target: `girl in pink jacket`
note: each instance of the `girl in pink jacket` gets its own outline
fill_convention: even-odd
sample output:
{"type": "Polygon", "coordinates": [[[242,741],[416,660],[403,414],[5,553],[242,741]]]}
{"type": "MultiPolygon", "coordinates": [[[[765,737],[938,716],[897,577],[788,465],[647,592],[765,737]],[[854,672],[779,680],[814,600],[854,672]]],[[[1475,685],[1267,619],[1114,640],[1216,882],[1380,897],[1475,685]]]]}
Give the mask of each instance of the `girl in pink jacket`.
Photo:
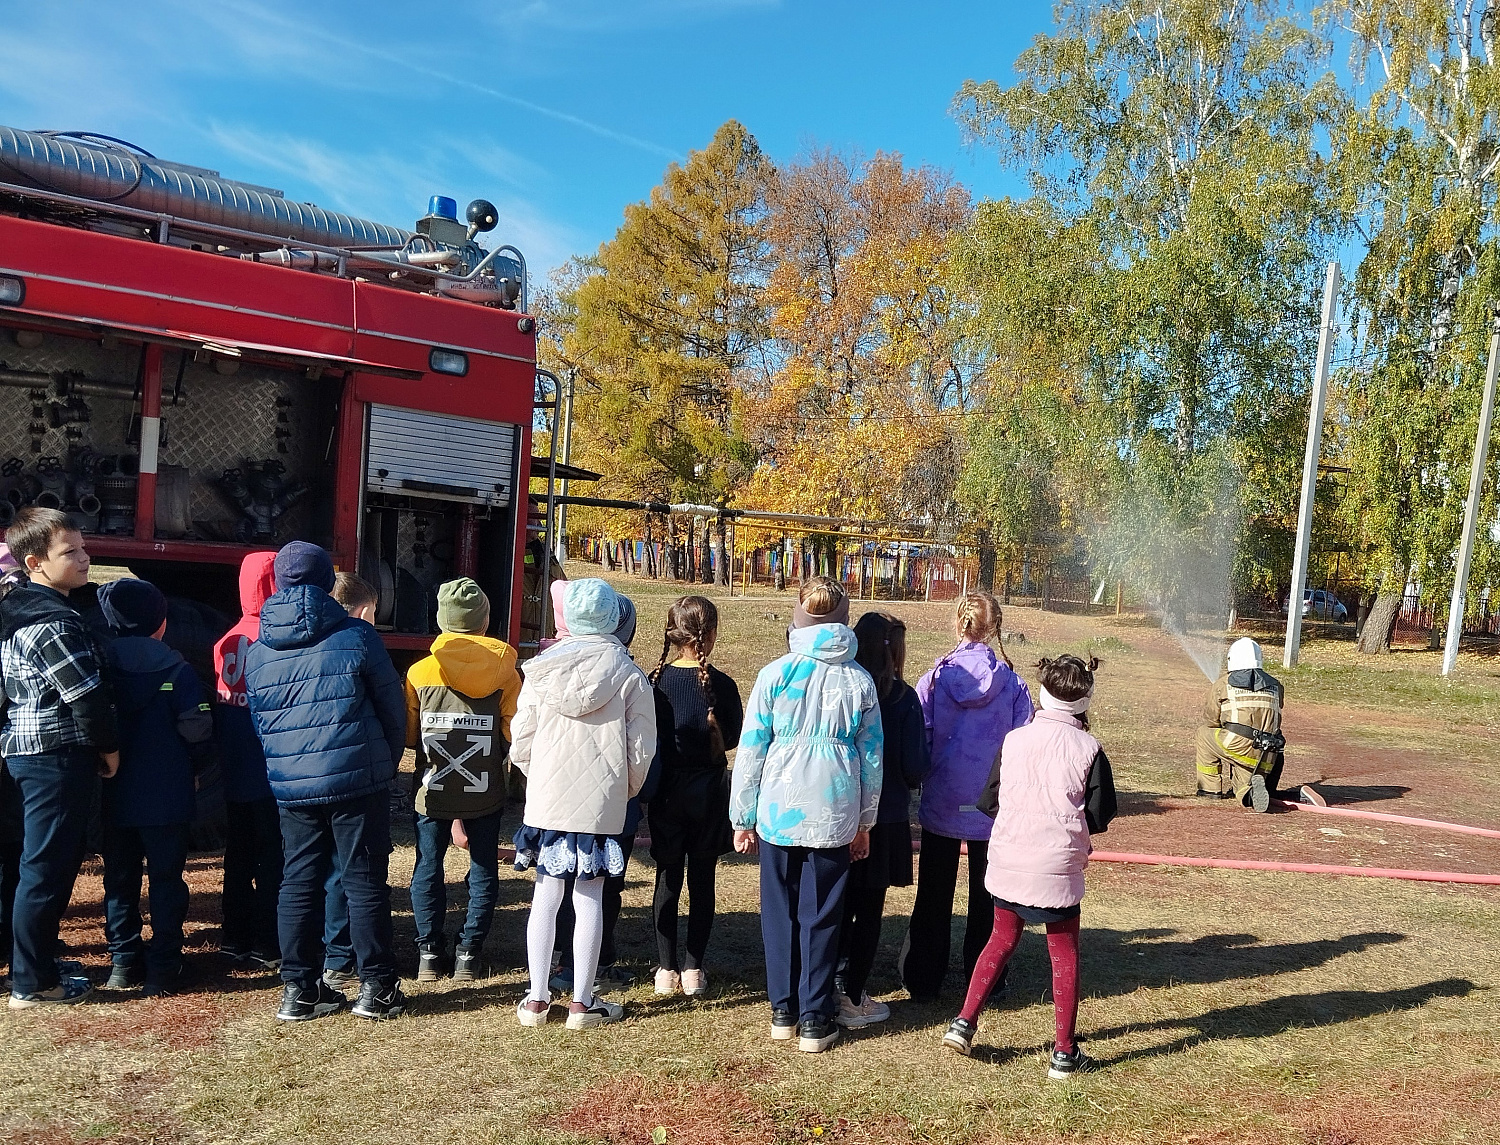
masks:
{"type": "Polygon", "coordinates": [[[980,807],[996,815],[989,842],[985,886],[994,900],[994,927],[972,975],[964,1006],[945,1034],[942,1044],[966,1055],[970,1054],[979,1014],[1003,972],[1026,924],[1045,924],[1052,968],[1056,1037],[1048,1077],[1062,1081],[1092,1065],[1074,1042],[1078,1000],[1080,906],[1093,833],[1103,833],[1117,810],[1110,762],[1096,739],[1088,733],[1087,713],[1092,698],[1097,661],[1066,655],[1040,662],[1040,711],[1032,722],[1007,734],[980,807]]]}

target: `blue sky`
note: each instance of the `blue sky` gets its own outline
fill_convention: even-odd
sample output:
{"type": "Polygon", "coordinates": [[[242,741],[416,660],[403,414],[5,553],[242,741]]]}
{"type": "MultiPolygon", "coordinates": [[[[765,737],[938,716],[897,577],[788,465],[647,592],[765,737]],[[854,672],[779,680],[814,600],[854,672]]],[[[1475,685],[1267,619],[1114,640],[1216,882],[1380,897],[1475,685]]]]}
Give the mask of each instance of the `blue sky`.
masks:
{"type": "Polygon", "coordinates": [[[705,144],[728,117],[745,122],[774,160],[786,161],[811,144],[893,152],[950,170],[981,197],[1023,192],[1019,178],[999,168],[991,152],[966,148],[947,108],[964,78],[1009,78],[1016,55],[1052,22],[1050,4],[809,0],[523,0],[500,4],[242,0],[41,3],[0,0],[0,124],[21,128],[88,129],[130,139],[159,156],[213,169],[339,210],[409,227],[432,193],[489,198],[500,207],[500,235],[520,246],[540,272],[611,237],[626,203],[645,197],[669,161],[705,144]]]}

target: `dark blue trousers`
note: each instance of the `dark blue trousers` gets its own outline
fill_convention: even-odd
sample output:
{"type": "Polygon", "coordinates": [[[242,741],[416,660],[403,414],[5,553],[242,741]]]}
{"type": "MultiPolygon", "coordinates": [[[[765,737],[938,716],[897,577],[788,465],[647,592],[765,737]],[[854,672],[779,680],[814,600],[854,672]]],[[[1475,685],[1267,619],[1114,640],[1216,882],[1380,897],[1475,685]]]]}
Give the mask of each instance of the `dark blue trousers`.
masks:
{"type": "Polygon", "coordinates": [[[24,815],[19,789],[0,759],[0,962],[9,964],[12,948],[12,917],[20,870],[20,864],[24,835],[24,815]]]}
{"type": "Polygon", "coordinates": [[[825,849],[774,846],[763,839],[759,842],[761,886],[761,918],[769,1000],[773,1009],[786,1009],[803,1020],[831,1018],[836,1010],[834,979],[837,965],[839,934],[850,859],[848,846],[825,849]]]}
{"type": "Polygon", "coordinates": [[[190,824],[132,827],[115,825],[106,815],[102,843],[105,931],[112,962],[117,965],[145,965],[147,979],[167,983],[179,972],[182,958],[183,930],[189,904],[189,889],[183,878],[189,842],[190,824]],[[152,935],[149,944],[143,941],[140,907],[143,871],[149,881],[148,895],[152,935]]]}
{"type": "Polygon", "coordinates": [[[227,829],[223,865],[223,878],[221,948],[242,953],[253,952],[271,958],[279,957],[279,939],[277,931],[277,904],[282,876],[282,844],[278,809],[272,797],[250,802],[227,802],[226,806],[227,829]]]}
{"type": "Polygon", "coordinates": [[[35,756],[13,756],[5,764],[17,786],[23,811],[24,835],[13,914],[12,990],[18,994],[46,991],[59,984],[57,963],[59,922],[68,904],[82,860],[85,833],[98,776],[99,756],[93,748],[76,748],[35,756]]]}
{"type": "MultiPolygon", "coordinates": [[[[441,951],[445,949],[444,923],[447,906],[444,859],[451,842],[452,819],[437,819],[418,814],[415,818],[416,858],[410,889],[418,949],[441,951]]],[[[483,945],[491,927],[499,893],[498,852],[502,813],[497,811],[488,815],[463,820],[469,839],[468,903],[465,923],[458,937],[457,948],[477,952],[483,945]]]]}
{"type": "Polygon", "coordinates": [[[337,864],[333,864],[324,885],[324,917],[323,932],[325,969],[335,970],[353,973],[357,961],[350,930],[349,904],[344,892],[337,864]]]}
{"type": "Polygon", "coordinates": [[[337,871],[348,905],[350,932],[361,980],[387,986],[397,981],[387,868],[391,849],[388,792],[382,790],[363,797],[334,804],[310,806],[280,806],[284,866],[278,913],[283,980],[307,990],[315,987],[324,963],[325,888],[331,872],[337,871]]]}

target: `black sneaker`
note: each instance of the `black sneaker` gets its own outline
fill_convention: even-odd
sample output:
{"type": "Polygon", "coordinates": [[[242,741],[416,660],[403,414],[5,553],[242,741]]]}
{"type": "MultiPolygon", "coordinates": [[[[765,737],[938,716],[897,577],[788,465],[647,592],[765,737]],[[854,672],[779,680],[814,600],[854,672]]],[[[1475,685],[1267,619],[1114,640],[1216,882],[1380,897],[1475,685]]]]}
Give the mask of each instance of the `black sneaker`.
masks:
{"type": "Polygon", "coordinates": [[[1080,1047],[1076,1046],[1070,1054],[1055,1050],[1051,1056],[1048,1078],[1054,1080],[1067,1080],[1079,1073],[1087,1072],[1095,1067],[1095,1062],[1084,1054],[1080,1047]]]}
{"type": "Polygon", "coordinates": [[[371,980],[362,982],[359,996],[352,1009],[352,1013],[358,1017],[373,1020],[391,1019],[401,1017],[408,1001],[396,981],[386,986],[371,980]]]}
{"type": "Polygon", "coordinates": [[[144,974],[142,967],[138,964],[132,963],[115,963],[112,967],[109,977],[105,985],[105,989],[112,990],[127,991],[137,989],[143,984],[144,974]]]}
{"type": "Polygon", "coordinates": [[[1263,775],[1257,773],[1251,776],[1250,785],[1250,806],[1258,813],[1265,813],[1269,811],[1271,796],[1270,790],[1263,775]]]}
{"type": "Polygon", "coordinates": [[[347,1003],[347,999],[339,992],[319,981],[315,987],[305,991],[294,983],[287,983],[284,987],[282,1002],[276,1015],[277,1019],[285,1021],[306,1021],[324,1017],[337,1012],[347,1003]]]}
{"type": "Polygon", "coordinates": [[[143,992],[145,997],[170,997],[181,993],[188,980],[187,969],[185,963],[179,963],[174,970],[161,976],[148,975],[145,983],[143,992]]]}
{"type": "Polygon", "coordinates": [[[943,1045],[965,1056],[971,1056],[973,1039],[977,1032],[977,1026],[961,1018],[953,1019],[942,1040],[943,1045]]]}
{"type": "Polygon", "coordinates": [[[455,949],[452,979],[456,982],[471,982],[477,980],[481,975],[480,950],[455,949]]]}
{"type": "Polygon", "coordinates": [[[784,1041],[793,1039],[796,1035],[798,1025],[797,1016],[787,1009],[781,1008],[773,1008],[770,1035],[773,1040],[784,1041]]]}
{"type": "Polygon", "coordinates": [[[440,948],[420,948],[417,976],[417,982],[435,982],[440,980],[443,975],[444,956],[440,948]]]}
{"type": "Polygon", "coordinates": [[[828,1049],[836,1043],[840,1035],[840,1028],[832,1018],[823,1017],[805,1020],[800,1024],[798,1048],[803,1052],[819,1053],[828,1049]]]}

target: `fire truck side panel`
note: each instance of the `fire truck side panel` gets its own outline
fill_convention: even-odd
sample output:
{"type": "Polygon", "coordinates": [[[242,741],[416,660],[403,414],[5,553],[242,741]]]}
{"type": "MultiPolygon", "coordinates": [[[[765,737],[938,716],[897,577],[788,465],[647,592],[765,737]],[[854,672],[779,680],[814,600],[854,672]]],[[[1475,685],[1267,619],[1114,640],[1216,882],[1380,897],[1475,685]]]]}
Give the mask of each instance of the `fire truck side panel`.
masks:
{"type": "Polygon", "coordinates": [[[0,519],[22,504],[57,504],[80,517],[96,560],[127,565],[171,592],[234,614],[236,567],[247,553],[301,538],[328,546],[340,568],[357,570],[381,592],[378,626],[390,647],[416,654],[431,642],[435,585],[461,572],[476,576],[492,599],[494,629],[519,643],[536,340],[529,316],[385,285],[243,261],[229,256],[0,215],[0,272],[25,279],[22,305],[0,308],[0,519]],[[440,481],[373,482],[368,467],[371,407],[408,412],[419,443],[449,475],[440,481]],[[160,421],[156,476],[139,472],[142,432],[160,421]],[[467,356],[463,376],[434,372],[434,348],[467,356]],[[432,430],[447,416],[474,420],[474,429],[446,440],[432,430]]]}
{"type": "Polygon", "coordinates": [[[196,251],[13,218],[0,219],[0,274],[15,274],[26,280],[25,314],[233,343],[241,341],[345,359],[352,352],[354,329],[354,284],[346,280],[297,272],[196,251]]]}

